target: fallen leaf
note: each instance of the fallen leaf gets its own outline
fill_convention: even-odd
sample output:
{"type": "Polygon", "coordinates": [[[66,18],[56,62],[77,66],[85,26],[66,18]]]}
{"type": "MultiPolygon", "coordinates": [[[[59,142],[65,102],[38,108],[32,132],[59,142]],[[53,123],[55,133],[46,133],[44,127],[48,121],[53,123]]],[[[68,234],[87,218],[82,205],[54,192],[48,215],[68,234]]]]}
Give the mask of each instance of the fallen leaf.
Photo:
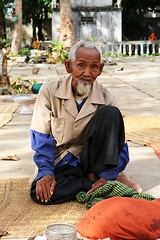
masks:
{"type": "Polygon", "coordinates": [[[11,156],[8,156],[0,157],[0,160],[10,160],[17,161],[18,159],[19,158],[15,155],[11,156]]]}
{"type": "Polygon", "coordinates": [[[0,229],[0,237],[7,235],[9,233],[7,231],[0,229]]]}

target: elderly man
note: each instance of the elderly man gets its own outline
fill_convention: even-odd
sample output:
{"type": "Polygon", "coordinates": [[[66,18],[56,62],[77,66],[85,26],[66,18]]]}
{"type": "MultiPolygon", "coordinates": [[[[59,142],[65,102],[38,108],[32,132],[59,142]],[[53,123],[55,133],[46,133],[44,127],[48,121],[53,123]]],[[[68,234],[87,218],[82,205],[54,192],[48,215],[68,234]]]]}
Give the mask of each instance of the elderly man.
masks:
{"type": "Polygon", "coordinates": [[[125,175],[120,174],[125,168],[129,161],[128,148],[125,138],[123,118],[120,111],[116,106],[116,100],[114,96],[95,79],[102,73],[104,64],[101,51],[95,44],[90,42],[80,41],[71,47],[68,60],[65,63],[65,67],[69,75],[67,79],[59,82],[54,82],[43,84],[38,94],[33,115],[31,126],[31,136],[32,148],[35,152],[34,157],[34,162],[36,163],[38,170],[36,177],[32,184],[30,192],[31,197],[35,202],[45,204],[55,204],[64,202],[74,200],[78,192],[83,191],[90,193],[104,184],[109,180],[118,180],[134,188],[138,191],[138,186],[130,181],[125,175]]]}

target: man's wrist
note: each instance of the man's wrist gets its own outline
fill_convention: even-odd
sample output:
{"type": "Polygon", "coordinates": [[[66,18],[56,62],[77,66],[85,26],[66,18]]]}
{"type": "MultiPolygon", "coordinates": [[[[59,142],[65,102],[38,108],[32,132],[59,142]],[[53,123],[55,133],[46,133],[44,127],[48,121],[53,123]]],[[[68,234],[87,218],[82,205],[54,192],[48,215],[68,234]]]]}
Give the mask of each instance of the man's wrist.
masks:
{"type": "Polygon", "coordinates": [[[54,176],[54,174],[53,170],[48,169],[44,169],[42,170],[38,170],[38,173],[35,180],[37,181],[38,180],[43,177],[47,175],[54,176]]]}

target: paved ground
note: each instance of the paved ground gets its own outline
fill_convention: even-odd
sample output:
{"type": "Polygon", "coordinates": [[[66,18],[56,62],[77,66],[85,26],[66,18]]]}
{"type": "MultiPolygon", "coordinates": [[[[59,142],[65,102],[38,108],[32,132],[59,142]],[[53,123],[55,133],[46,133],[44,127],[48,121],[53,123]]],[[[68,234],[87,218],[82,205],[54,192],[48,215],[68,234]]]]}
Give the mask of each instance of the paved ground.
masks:
{"type": "MultiPolygon", "coordinates": [[[[103,74],[99,77],[99,81],[109,88],[114,93],[118,99],[120,107],[126,116],[160,116],[160,57],[148,57],[144,58],[140,57],[113,59],[116,65],[106,65],[103,74]]],[[[31,150],[30,145],[29,128],[32,115],[25,115],[19,114],[20,106],[19,107],[11,121],[0,129],[0,156],[17,155],[20,159],[17,161],[0,161],[0,178],[19,177],[31,177],[34,172],[34,164],[32,160],[33,151],[31,150]]],[[[142,187],[143,191],[147,191],[156,196],[160,197],[160,160],[151,148],[130,143],[129,144],[131,162],[126,169],[126,173],[135,181],[139,183],[142,187]]],[[[8,70],[11,80],[20,75],[23,79],[36,79],[40,82],[51,81],[53,78],[55,82],[59,77],[63,78],[66,74],[63,65],[46,65],[48,64],[30,65],[26,64],[21,61],[17,63],[13,61],[9,63],[8,70]],[[32,75],[32,69],[39,66],[40,70],[37,75],[32,75]]],[[[5,104],[7,100],[12,104],[10,97],[2,96],[0,98],[0,104],[5,104]]]]}

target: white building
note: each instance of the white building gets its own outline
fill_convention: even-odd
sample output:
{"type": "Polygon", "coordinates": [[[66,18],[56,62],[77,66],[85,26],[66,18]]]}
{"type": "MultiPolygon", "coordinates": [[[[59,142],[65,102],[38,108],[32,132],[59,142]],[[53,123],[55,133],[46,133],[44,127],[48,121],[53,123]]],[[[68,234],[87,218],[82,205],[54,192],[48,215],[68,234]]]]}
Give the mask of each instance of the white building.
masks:
{"type": "MultiPolygon", "coordinates": [[[[107,0],[71,0],[72,9],[73,13],[73,18],[74,28],[75,40],[88,39],[93,39],[104,44],[109,41],[113,41],[120,42],[122,41],[122,14],[121,1],[107,0]]],[[[52,41],[58,41],[58,34],[59,34],[58,30],[60,26],[60,15],[59,8],[55,7],[55,0],[53,0],[53,6],[52,29],[52,41]]]]}

